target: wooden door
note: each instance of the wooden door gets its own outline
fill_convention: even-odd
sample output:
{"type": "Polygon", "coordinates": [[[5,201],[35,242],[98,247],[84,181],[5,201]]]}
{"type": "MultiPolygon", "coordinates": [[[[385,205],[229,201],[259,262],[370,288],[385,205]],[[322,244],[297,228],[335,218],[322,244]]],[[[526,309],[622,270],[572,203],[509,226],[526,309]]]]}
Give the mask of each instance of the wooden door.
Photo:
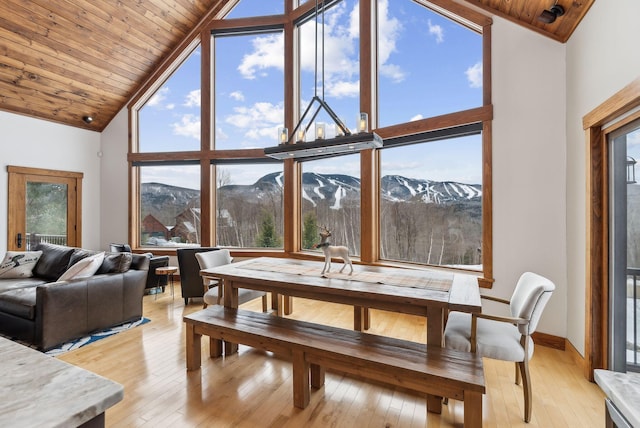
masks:
{"type": "Polygon", "coordinates": [[[24,251],[32,249],[39,241],[71,246],[81,246],[81,193],[82,173],[8,166],[9,199],[8,204],[8,231],[7,250],[24,251]]]}

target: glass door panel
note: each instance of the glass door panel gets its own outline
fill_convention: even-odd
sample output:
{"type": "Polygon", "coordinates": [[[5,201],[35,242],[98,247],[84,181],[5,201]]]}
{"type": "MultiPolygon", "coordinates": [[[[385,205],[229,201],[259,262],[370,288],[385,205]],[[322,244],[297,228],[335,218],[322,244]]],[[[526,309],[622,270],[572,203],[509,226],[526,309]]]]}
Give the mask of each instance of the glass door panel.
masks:
{"type": "Polygon", "coordinates": [[[9,180],[8,223],[8,232],[7,249],[14,251],[25,251],[33,249],[40,242],[72,246],[81,246],[81,187],[83,174],[80,173],[8,166],[9,180]]]}
{"type": "Polygon", "coordinates": [[[25,205],[26,227],[26,237],[27,250],[33,248],[40,242],[45,242],[63,245],[67,245],[67,239],[68,185],[65,183],[58,183],[36,182],[28,181],[26,184],[26,198],[25,205]]]}

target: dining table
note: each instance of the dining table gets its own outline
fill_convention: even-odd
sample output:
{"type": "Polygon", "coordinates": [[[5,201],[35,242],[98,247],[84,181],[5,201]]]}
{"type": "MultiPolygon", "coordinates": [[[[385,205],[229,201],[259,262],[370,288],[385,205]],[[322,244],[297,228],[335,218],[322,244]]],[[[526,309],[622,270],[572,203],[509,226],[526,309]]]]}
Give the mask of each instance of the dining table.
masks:
{"type": "MultiPolygon", "coordinates": [[[[283,297],[297,297],[354,306],[354,330],[364,330],[364,311],[369,308],[427,317],[427,332],[426,341],[428,345],[442,346],[444,324],[448,311],[481,312],[480,294],[477,276],[465,273],[431,269],[415,269],[398,267],[366,265],[355,265],[353,274],[338,271],[321,273],[324,262],[287,258],[259,257],[201,270],[199,275],[208,279],[216,279],[222,282],[224,307],[238,308],[238,288],[268,291],[278,300],[274,306],[280,316],[284,313],[283,297]]],[[[225,343],[225,352],[235,352],[237,345],[225,343]]]]}

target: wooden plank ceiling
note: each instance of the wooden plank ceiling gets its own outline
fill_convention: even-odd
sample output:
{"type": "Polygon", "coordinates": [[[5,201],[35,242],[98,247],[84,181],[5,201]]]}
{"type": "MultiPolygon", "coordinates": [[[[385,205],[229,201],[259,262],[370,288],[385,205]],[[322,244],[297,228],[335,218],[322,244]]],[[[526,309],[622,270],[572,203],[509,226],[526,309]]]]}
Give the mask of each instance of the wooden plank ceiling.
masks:
{"type": "MultiPolygon", "coordinates": [[[[229,0],[2,0],[0,4],[0,109],[82,128],[102,131],[150,75],[182,40],[194,29],[204,16],[220,11],[229,0]],[[93,122],[88,124],[83,121],[84,116],[92,116],[93,122]]],[[[557,0],[565,8],[565,14],[550,25],[537,20],[543,10],[552,8],[555,0],[456,0],[477,7],[493,15],[497,15],[561,42],[566,42],[588,10],[594,0],[557,0]]],[[[439,5],[448,0],[438,0],[439,5]]]]}

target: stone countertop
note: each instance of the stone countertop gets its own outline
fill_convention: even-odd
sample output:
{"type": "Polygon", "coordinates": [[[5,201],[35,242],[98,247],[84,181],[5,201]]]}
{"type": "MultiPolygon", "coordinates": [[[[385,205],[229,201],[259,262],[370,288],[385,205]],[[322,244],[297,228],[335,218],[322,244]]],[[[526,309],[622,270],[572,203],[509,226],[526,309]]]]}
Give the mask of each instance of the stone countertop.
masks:
{"type": "Polygon", "coordinates": [[[624,416],[631,425],[635,427],[640,427],[640,373],[624,373],[598,369],[594,371],[594,376],[596,382],[607,396],[624,416]]]}
{"type": "Polygon", "coordinates": [[[105,412],[105,410],[122,400],[124,395],[123,386],[115,382],[30,348],[0,337],[0,390],[3,397],[0,401],[0,426],[41,427],[59,427],[78,426],[105,412]]]}

